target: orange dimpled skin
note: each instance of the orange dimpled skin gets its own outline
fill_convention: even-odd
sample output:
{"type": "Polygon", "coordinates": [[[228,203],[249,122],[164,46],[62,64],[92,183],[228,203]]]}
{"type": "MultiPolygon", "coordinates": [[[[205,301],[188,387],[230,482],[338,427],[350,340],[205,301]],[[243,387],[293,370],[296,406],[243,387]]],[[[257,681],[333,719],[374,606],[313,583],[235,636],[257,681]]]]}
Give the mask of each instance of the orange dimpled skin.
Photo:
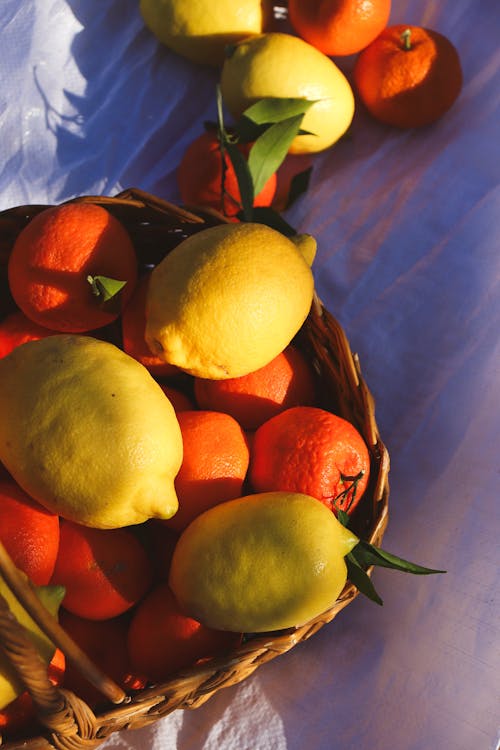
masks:
{"type": "Polygon", "coordinates": [[[103,327],[117,318],[123,306],[132,294],[137,278],[137,260],[134,248],[127,232],[120,222],[105,209],[97,205],[77,202],[46,209],[35,216],[17,237],[9,257],[8,276],[11,293],[18,307],[32,320],[38,324],[57,331],[78,333],[103,327]],[[89,277],[102,276],[126,283],[118,297],[104,303],[93,291],[89,277]]]}
{"type": "Polygon", "coordinates": [[[162,523],[177,531],[181,531],[198,515],[209,508],[224,501],[236,498],[241,494],[249,463],[249,450],[245,433],[235,419],[228,414],[212,411],[180,411],[177,416],[183,438],[184,454],[183,462],[175,480],[175,487],[179,503],[179,508],[175,515],[162,523]]]}
{"type": "Polygon", "coordinates": [[[29,341],[38,340],[47,336],[54,335],[56,332],[39,325],[30,320],[25,314],[18,310],[7,315],[4,319],[0,321],[0,358],[6,356],[18,346],[29,341]]]}
{"type": "Polygon", "coordinates": [[[253,442],[249,476],[255,492],[278,491],[300,492],[317,498],[334,512],[342,510],[350,514],[354,511],[366,488],[369,479],[370,461],[368,449],[361,435],[351,423],[325,410],[316,407],[298,406],[289,409],[267,421],[256,431],[253,442]]]}
{"type": "Polygon", "coordinates": [[[459,96],[463,81],[461,65],[457,50],[446,37],[435,31],[415,26],[396,25],[386,28],[358,57],[353,70],[354,84],[362,101],[372,116],[382,122],[402,129],[422,127],[433,123],[447,112],[459,96]]]}
{"type": "Polygon", "coordinates": [[[228,413],[236,419],[245,430],[254,430],[273,416],[286,409],[298,405],[315,405],[315,380],[311,367],[298,349],[291,345],[263,367],[242,377],[220,380],[214,380],[195,378],[194,385],[195,398],[200,408],[216,410],[228,413]]]}
{"type": "Polygon", "coordinates": [[[66,592],[62,607],[78,616],[93,620],[104,620],[120,615],[129,609],[141,599],[150,587],[153,575],[151,563],[143,547],[131,531],[125,528],[103,530],[86,527],[67,521],[62,521],[61,526],[59,551],[51,583],[65,586],[66,592]]]}
{"type": "Polygon", "coordinates": [[[144,675],[149,681],[160,682],[180,670],[194,665],[197,661],[219,655],[236,647],[241,640],[241,635],[210,629],[182,613],[167,583],[161,583],[148,594],[135,610],[128,632],[128,650],[133,669],[137,674],[144,675]]]}
{"type": "Polygon", "coordinates": [[[288,6],[290,22],[297,33],[306,41],[328,56],[344,56],[354,54],[366,47],[385,27],[389,18],[391,7],[391,0],[322,0],[315,2],[308,0],[289,0],[288,6]]]}
{"type": "Polygon", "coordinates": [[[59,548],[60,530],[59,517],[49,512],[24,492],[13,479],[0,480],[0,539],[16,566],[21,570],[37,585],[48,585],[53,573],[59,548]]]}

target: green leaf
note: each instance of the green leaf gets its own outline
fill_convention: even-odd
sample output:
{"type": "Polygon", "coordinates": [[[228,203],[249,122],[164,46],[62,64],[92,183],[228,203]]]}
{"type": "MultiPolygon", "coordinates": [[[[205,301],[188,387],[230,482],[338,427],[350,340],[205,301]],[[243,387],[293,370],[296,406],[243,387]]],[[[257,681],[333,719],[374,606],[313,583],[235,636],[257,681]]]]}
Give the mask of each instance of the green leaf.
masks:
{"type": "Polygon", "coordinates": [[[377,604],[382,605],[383,601],[377,593],[371,580],[368,575],[351,552],[345,557],[348,574],[348,578],[351,582],[359,591],[377,604]]]}
{"type": "Polygon", "coordinates": [[[347,528],[349,524],[350,518],[348,514],[344,511],[340,509],[337,512],[337,519],[343,526],[347,528]]]}
{"type": "MultiPolygon", "coordinates": [[[[266,225],[280,232],[287,237],[291,237],[297,234],[296,230],[276,211],[270,207],[254,207],[252,221],[266,225]]],[[[237,216],[243,221],[243,214],[237,216]]]]}
{"type": "Polygon", "coordinates": [[[250,150],[248,158],[248,164],[253,181],[255,195],[258,195],[272,174],[277,170],[284,160],[288,152],[291,143],[298,133],[303,116],[299,114],[274,124],[261,135],[254,143],[250,150]]]}
{"type": "MultiPolygon", "coordinates": [[[[276,98],[270,97],[258,101],[249,107],[241,116],[235,126],[235,131],[239,138],[240,142],[249,143],[256,141],[273,123],[277,123],[298,115],[304,115],[315,102],[301,98],[276,98]]],[[[308,131],[299,130],[297,134],[308,134],[308,131]]]]}
{"type": "Polygon", "coordinates": [[[360,565],[366,566],[370,566],[374,565],[398,570],[404,572],[420,575],[425,575],[441,573],[446,573],[446,570],[440,570],[424,567],[403,559],[392,554],[363,540],[361,540],[352,551],[352,553],[360,565]]]}
{"type": "Polygon", "coordinates": [[[104,276],[98,275],[95,276],[87,275],[87,281],[91,286],[93,294],[101,299],[102,302],[107,302],[116,296],[123,288],[127,282],[118,280],[104,276]]]}
{"type": "Polygon", "coordinates": [[[286,206],[287,209],[302,195],[306,192],[309,186],[312,170],[312,166],[305,170],[294,175],[291,181],[286,206]]]}
{"type": "Polygon", "coordinates": [[[253,179],[249,167],[249,165],[244,156],[235,144],[228,141],[223,141],[222,148],[226,150],[234,169],[237,180],[240,193],[243,217],[243,221],[253,221],[253,205],[255,192],[253,179]]]}
{"type": "MultiPolygon", "coordinates": [[[[260,136],[270,128],[275,123],[268,123],[258,124],[243,116],[241,116],[233,130],[236,137],[240,143],[252,143],[257,140],[260,136]]],[[[310,131],[299,128],[297,135],[316,135],[310,131]]]]}
{"type": "Polygon", "coordinates": [[[303,98],[287,98],[269,97],[260,100],[252,105],[243,112],[243,117],[257,124],[277,123],[289,119],[298,115],[304,115],[316,101],[303,98]]]}

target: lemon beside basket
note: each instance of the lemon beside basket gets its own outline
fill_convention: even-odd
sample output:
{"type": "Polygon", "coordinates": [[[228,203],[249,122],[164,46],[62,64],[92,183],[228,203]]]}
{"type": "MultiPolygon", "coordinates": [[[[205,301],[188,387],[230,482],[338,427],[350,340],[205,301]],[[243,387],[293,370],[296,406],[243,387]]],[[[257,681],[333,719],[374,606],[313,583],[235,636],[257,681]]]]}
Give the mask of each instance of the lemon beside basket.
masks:
{"type": "MultiPolygon", "coordinates": [[[[197,708],[220,689],[238,683],[250,675],[260,666],[306,640],[332,619],[359,593],[349,580],[332,608],[298,628],[249,636],[230,654],[205,661],[179,673],[167,681],[127,694],[99,669],[40,605],[25,581],[18,573],[0,542],[0,573],[17,597],[51,639],[92,683],[102,692],[104,704],[102,709],[94,711],[76,694],[51,684],[34,648],[21,626],[11,618],[5,601],[0,598],[0,645],[33,698],[39,722],[33,735],[16,741],[0,737],[0,743],[4,749],[47,750],[96,746],[117,731],[143,727],[178,709],[197,708]]],[[[358,536],[376,545],[380,545],[388,521],[389,473],[389,456],[379,434],[375,418],[374,401],[361,373],[358,357],[353,353],[341,326],[315,295],[309,316],[294,340],[318,373],[321,406],[351,421],[360,432],[368,445],[371,461],[370,483],[351,521],[358,536]]],[[[141,265],[145,268],[153,266],[183,239],[207,227],[225,220],[215,212],[197,209],[187,210],[139,190],[128,189],[113,197],[83,196],[72,200],[101,204],[125,225],[135,245],[141,265]]],[[[5,316],[10,310],[6,270],[9,253],[17,235],[33,216],[49,206],[29,205],[10,208],[0,213],[0,283],[2,287],[0,315],[5,316]]]]}

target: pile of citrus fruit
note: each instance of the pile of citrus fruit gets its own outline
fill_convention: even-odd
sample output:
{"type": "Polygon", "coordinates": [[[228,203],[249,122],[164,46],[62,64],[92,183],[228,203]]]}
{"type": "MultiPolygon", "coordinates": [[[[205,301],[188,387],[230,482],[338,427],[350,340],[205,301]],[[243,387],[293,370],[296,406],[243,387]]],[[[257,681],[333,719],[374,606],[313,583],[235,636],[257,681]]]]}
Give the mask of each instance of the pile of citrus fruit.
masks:
{"type": "MultiPolygon", "coordinates": [[[[429,123],[451,106],[462,84],[455,51],[440,35],[412,27],[388,28],[389,1],[320,3],[317,12],[306,2],[289,2],[290,21],[297,34],[265,30],[272,21],[271,5],[254,0],[215,4],[141,0],[143,18],[163,43],[197,63],[221,65],[221,98],[237,122],[236,135],[219,120],[216,129],[200,136],[188,149],[178,172],[184,201],[221,209],[228,219],[185,238],[152,269],[140,268],[137,250],[120,220],[99,204],[77,201],[39,211],[18,235],[8,259],[8,285],[14,306],[0,324],[0,539],[13,561],[72,637],[118,684],[129,690],[167,679],[180,669],[235,648],[246,634],[297,627],[332,607],[350,574],[362,590],[367,565],[377,564],[377,551],[350,531],[349,522],[370,480],[370,451],[355,426],[322,406],[315,372],[295,341],[310,311],[314,293],[315,238],[274,227],[264,211],[276,195],[276,169],[287,155],[316,153],[332,146],[347,130],[354,114],[354,95],[349,82],[329,56],[358,54],[353,76],[359,95],[377,118],[404,127],[429,123]],[[432,98],[444,81],[446,96],[432,98]]],[[[0,592],[36,640],[52,678],[97,707],[103,698],[45,637],[0,580],[0,592]]],[[[4,657],[0,655],[0,732],[25,729],[32,713],[29,697],[4,657]]],[[[383,565],[418,573],[435,572],[383,553],[383,565]]]]}
{"type": "MultiPolygon", "coordinates": [[[[13,560],[59,617],[66,631],[121,685],[128,688],[163,679],[198,660],[235,647],[245,632],[293,626],[331,606],[347,578],[343,557],[358,540],[334,518],[337,511],[352,512],[364,492],[370,473],[369,452],[354,426],[319,406],[315,373],[293,340],[310,311],[314,282],[304,243],[257,223],[229,223],[207,228],[180,243],[154,269],[138,274],[138,256],[124,226],[100,205],[78,202],[44,209],[19,233],[8,259],[8,282],[15,309],[0,322],[0,406],[3,416],[0,431],[0,539],[13,560]],[[220,529],[222,507],[229,527],[218,552],[211,524],[220,529]],[[199,601],[193,601],[193,565],[211,576],[194,586],[199,601]],[[240,505],[255,508],[253,517],[239,521],[240,505]],[[213,561],[205,566],[202,547],[208,543],[213,561]],[[319,563],[325,571],[312,589],[319,563]],[[109,323],[120,334],[111,342],[109,323]],[[315,527],[323,542],[313,544],[315,527]],[[271,597],[266,583],[275,575],[271,597]],[[249,611],[242,610],[247,591],[249,611]]],[[[12,728],[30,707],[20,685],[5,662],[0,661],[2,720],[12,728]]],[[[69,663],[56,677],[94,705],[100,698],[69,663]]],[[[49,664],[55,651],[46,643],[43,656],[49,664]]]]}
{"type": "MultiPolygon", "coordinates": [[[[230,222],[204,228],[181,242],[152,269],[142,267],[125,227],[102,206],[79,201],[41,210],[18,234],[9,256],[7,275],[14,308],[0,323],[0,461],[0,540],[15,564],[74,641],[126,691],[170,678],[180,669],[235,648],[246,634],[300,626],[332,607],[347,580],[349,565],[357,565],[359,582],[377,549],[358,539],[348,524],[370,482],[369,449],[355,426],[322,406],[317,374],[295,341],[313,303],[313,237],[288,237],[260,223],[230,222]]],[[[52,680],[75,692],[95,708],[103,698],[44,636],[0,579],[1,594],[36,642],[52,680]]],[[[4,656],[0,660],[0,726],[6,733],[26,730],[33,715],[32,703],[4,656]]],[[[383,564],[414,572],[432,572],[384,553],[383,564]]]]}
{"type": "MultiPolygon", "coordinates": [[[[225,108],[236,122],[254,102],[264,99],[301,99],[311,103],[300,124],[300,131],[288,147],[286,162],[293,165],[294,155],[313,155],[332,147],[351,127],[357,99],[373,119],[396,128],[418,128],[432,124],[448,112],[460,94],[463,80],[460,58],[452,42],[438,31],[413,25],[390,24],[391,0],[326,0],[314,3],[309,0],[289,0],[284,20],[270,0],[245,0],[218,3],[215,14],[209,0],[201,0],[188,4],[178,0],[141,0],[140,7],[144,21],[159,41],[177,53],[199,64],[215,66],[220,72],[220,89],[225,108]]],[[[188,147],[178,169],[178,184],[181,197],[185,204],[212,206],[229,216],[235,216],[241,206],[240,185],[219,133],[213,130],[199,135],[188,147]],[[221,188],[224,172],[228,182],[221,188]]],[[[255,206],[280,205],[280,193],[289,189],[289,172],[284,166],[278,173],[278,194],[273,176],[255,198],[255,206]]],[[[250,160],[254,144],[241,137],[234,140],[250,160]]]]}

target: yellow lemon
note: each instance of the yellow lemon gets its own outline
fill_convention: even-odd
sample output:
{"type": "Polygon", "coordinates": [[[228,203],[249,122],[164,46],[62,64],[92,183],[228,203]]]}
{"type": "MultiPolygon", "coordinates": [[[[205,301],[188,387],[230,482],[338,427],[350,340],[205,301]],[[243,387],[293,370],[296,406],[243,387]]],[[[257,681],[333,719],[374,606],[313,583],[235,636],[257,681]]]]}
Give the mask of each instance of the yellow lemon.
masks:
{"type": "Polygon", "coordinates": [[[286,347],[306,319],[312,303],[314,283],[310,267],[296,244],[280,233],[262,224],[243,223],[221,225],[203,230],[182,242],[154,269],[150,280],[146,309],[146,339],[152,351],[166,361],[196,376],[212,379],[224,379],[244,375],[268,363],[286,347]]]}
{"type": "Polygon", "coordinates": [[[168,518],[176,512],[178,504],[173,482],[182,462],[182,437],[174,409],[160,387],[142,365],[112,344],[86,336],[60,334],[24,344],[0,361],[0,459],[24,490],[51,511],[80,524],[103,528],[112,528],[141,523],[152,517],[168,518]]]}
{"type": "Polygon", "coordinates": [[[312,265],[316,256],[317,248],[317,243],[315,238],[307,234],[297,234],[290,238],[292,241],[300,251],[309,266],[313,266],[312,265]]]}
{"type": "Polygon", "coordinates": [[[209,0],[140,0],[140,10],[145,23],[160,42],[184,57],[198,63],[217,66],[223,63],[225,46],[253,34],[261,34],[272,15],[272,0],[219,0],[215,3],[209,0]]]}
{"type": "Polygon", "coordinates": [[[325,505],[308,495],[284,492],[270,492],[251,495],[217,505],[199,516],[184,530],[177,543],[171,565],[169,581],[171,589],[186,613],[209,627],[239,632],[260,632],[299,626],[330,608],[334,603],[346,583],[347,571],[344,557],[360,540],[342,525],[325,505]]]}
{"type": "MultiPolygon", "coordinates": [[[[55,651],[55,647],[19,602],[0,575],[0,594],[5,600],[12,614],[26,630],[46,665],[48,665],[55,651]]],[[[25,688],[16,671],[5,655],[0,653],[0,711],[4,708],[18,696],[25,688]]],[[[57,613],[61,602],[64,596],[65,590],[63,586],[46,586],[34,587],[35,592],[42,603],[54,617],[57,613]]],[[[20,571],[21,575],[26,576],[20,571]]]]}
{"type": "Polygon", "coordinates": [[[238,118],[246,108],[260,99],[272,97],[287,98],[302,98],[315,101],[304,117],[301,128],[313,134],[297,136],[292,143],[290,153],[312,153],[321,151],[333,145],[346,131],[350,125],[354,114],[354,96],[350,85],[345,76],[330,58],[300,38],[288,34],[272,32],[254,36],[238,43],[230,50],[223,66],[221,78],[221,92],[225,104],[234,117],[238,118]]]}

